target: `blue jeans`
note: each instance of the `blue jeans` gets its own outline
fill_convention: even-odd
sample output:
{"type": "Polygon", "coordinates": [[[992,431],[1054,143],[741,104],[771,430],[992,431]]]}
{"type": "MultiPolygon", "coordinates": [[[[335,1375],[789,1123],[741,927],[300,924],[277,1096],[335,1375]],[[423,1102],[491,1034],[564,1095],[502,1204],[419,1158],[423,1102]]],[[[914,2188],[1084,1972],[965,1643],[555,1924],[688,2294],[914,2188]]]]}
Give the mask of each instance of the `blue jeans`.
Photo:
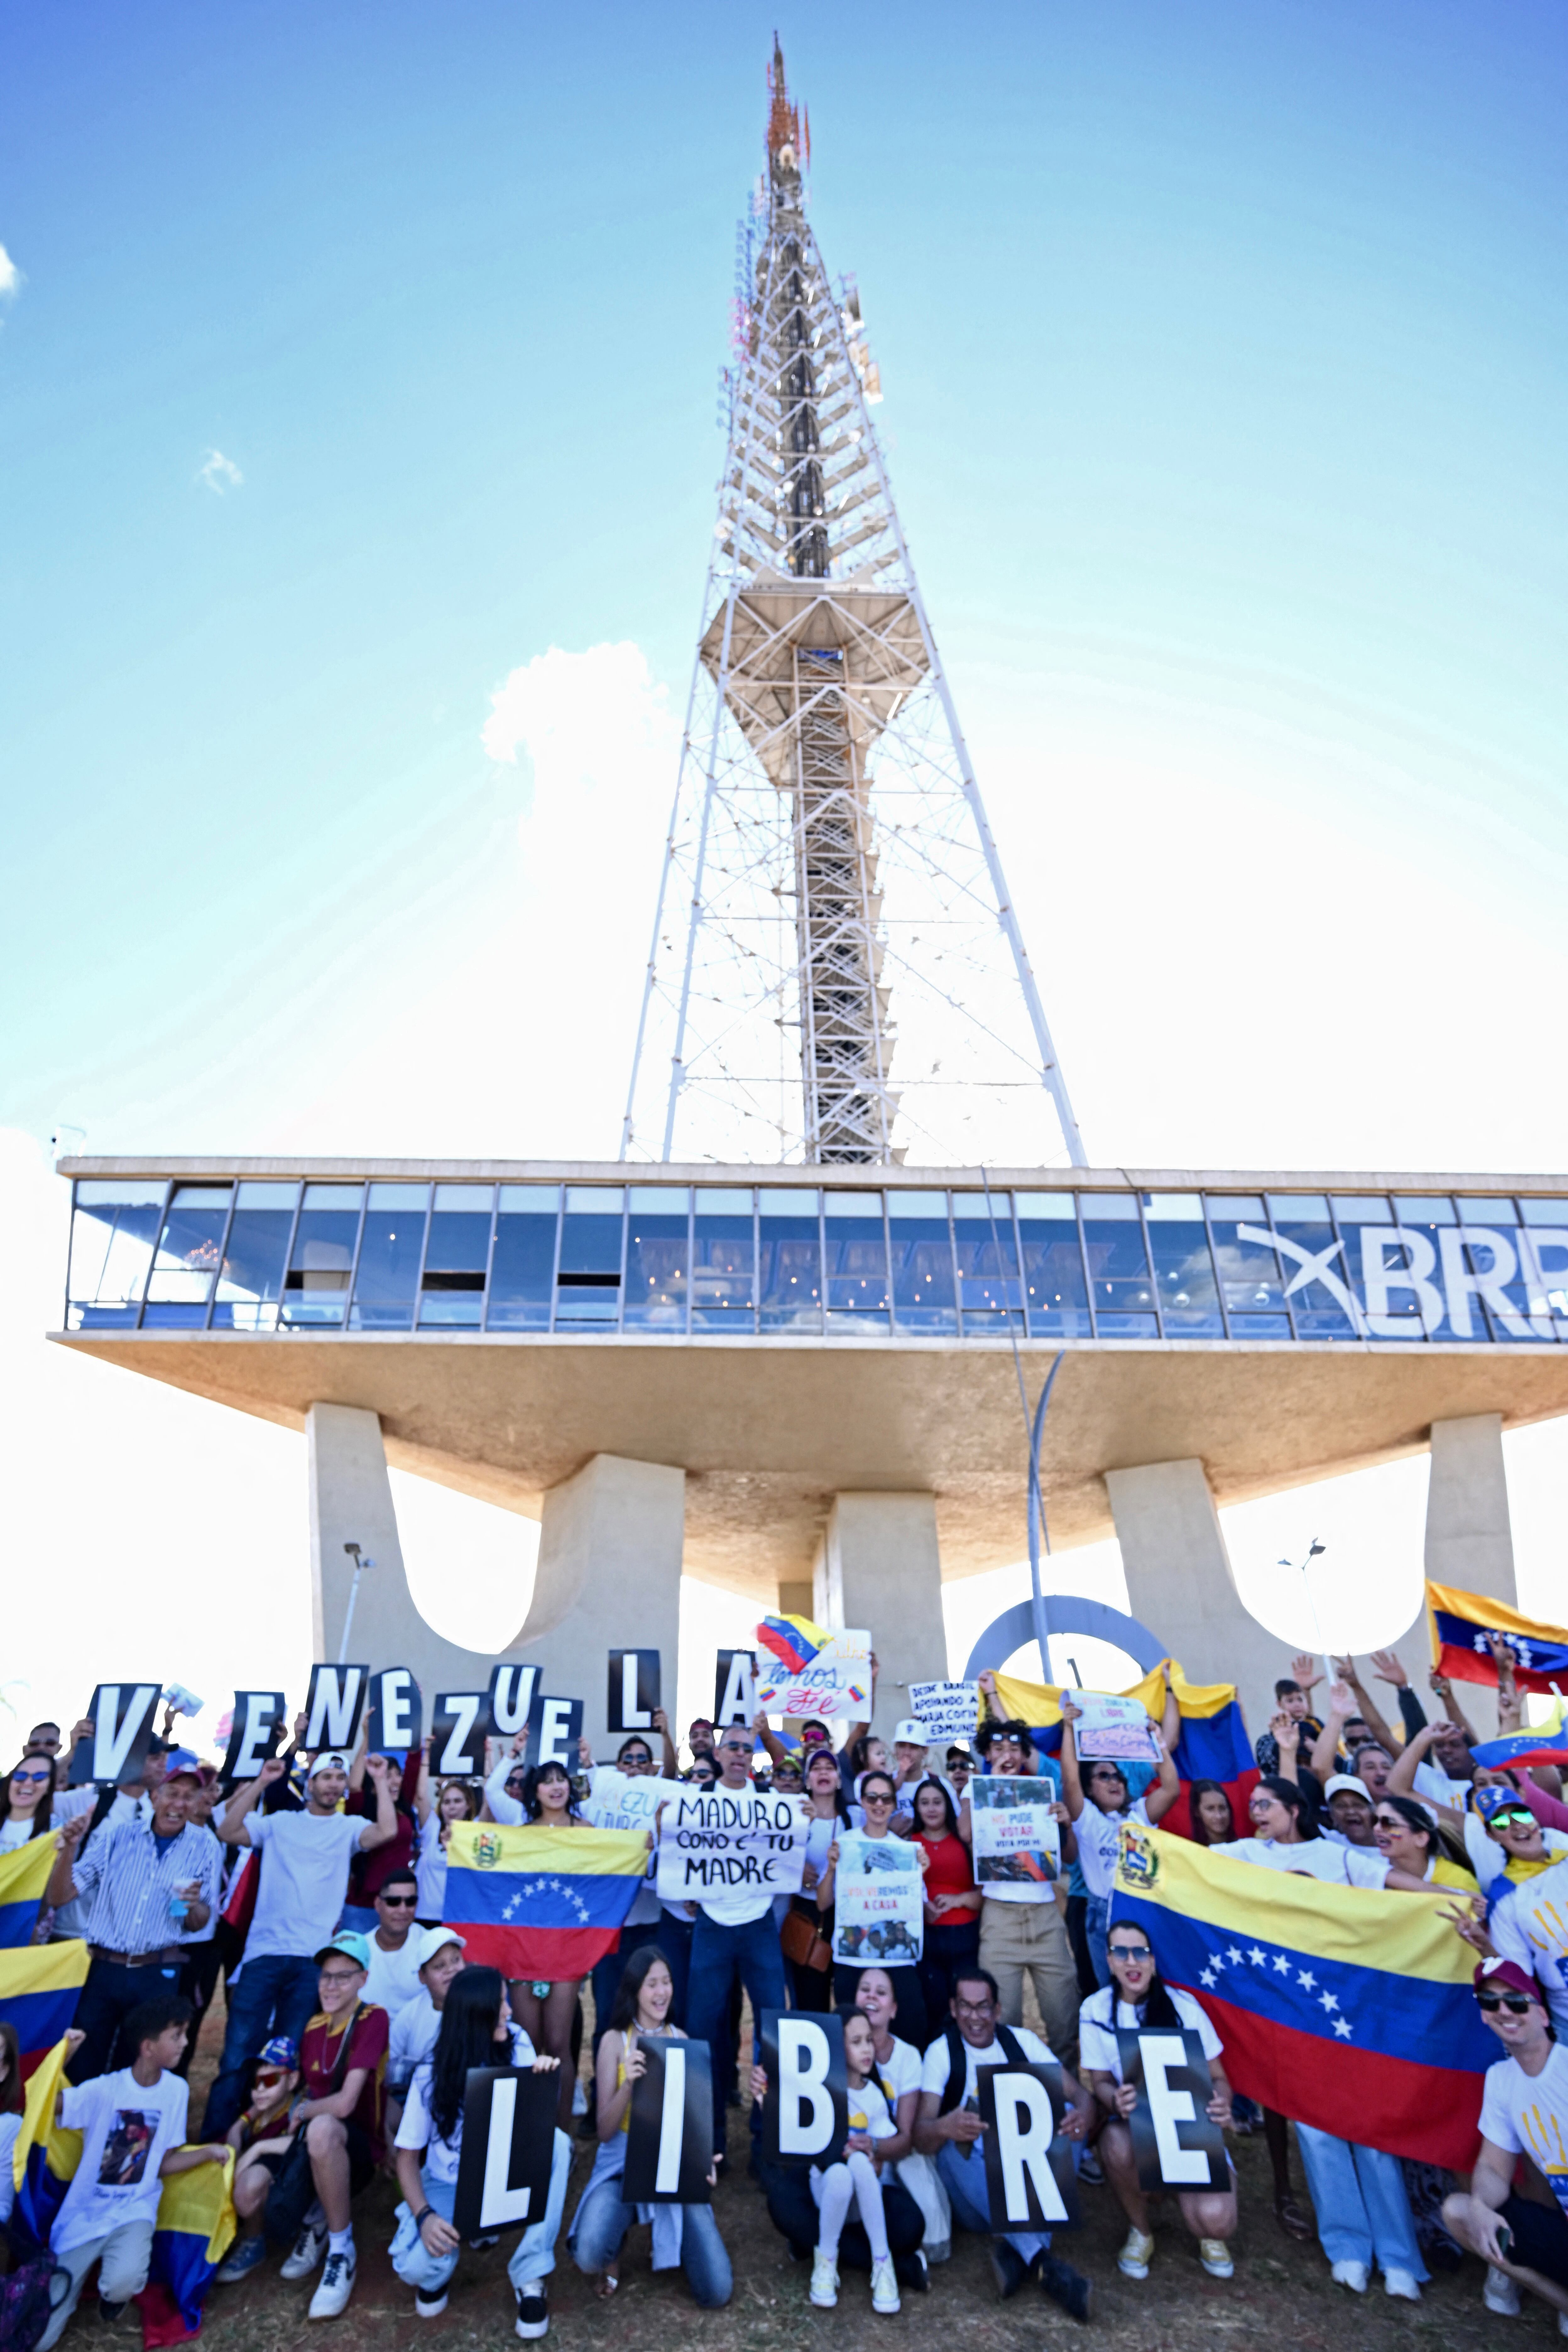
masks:
{"type": "Polygon", "coordinates": [[[1331,2264],[1352,2260],[1387,2271],[1400,2269],[1425,2282],[1429,2274],[1421,2258],[1399,2159],[1298,2123],[1296,2130],[1323,2252],[1331,2264]]]}
{"type": "Polygon", "coordinates": [[[1112,1983],[1108,1955],[1108,1921],[1110,1898],[1090,1895],[1086,1899],[1085,1931],[1098,1987],[1104,1988],[1112,1983]]]}
{"type": "Polygon", "coordinates": [[[690,1964],[694,1922],[683,1919],[661,1906],[659,1921],[650,1929],[649,1938],[664,1953],[675,1990],[668,2021],[687,2032],[690,1964]]]}
{"type": "MultiPolygon", "coordinates": [[[[989,2236],[999,2234],[993,2231],[984,2157],[978,2142],[970,2144],[973,2152],[965,2157],[955,2141],[942,2141],[936,2160],[938,2176],[948,2193],[955,2222],[973,2232],[989,2236]]],[[[1013,2247],[1026,2264],[1050,2245],[1050,2232],[1007,2232],[1005,2242],[1013,2247]]]]}
{"type": "Polygon", "coordinates": [[[757,1920],[741,1925],[720,1924],[700,1910],[693,1927],[687,2030],[692,2039],[708,2040],[711,2053],[716,2153],[723,2153],[725,2146],[725,2111],[721,2093],[730,2045],[731,1994],[737,1971],[751,2001],[755,2029],[759,2036],[763,2011],[782,2011],[787,2006],[784,1971],[777,1926],[770,1908],[757,1920]]]}
{"type": "Polygon", "coordinates": [[[245,1962],[237,1984],[231,1978],[227,1989],[227,2022],[219,2068],[209,2093],[204,2123],[204,2137],[210,2142],[222,2138],[242,2112],[249,2094],[252,2065],[267,2041],[273,2034],[287,2035],[298,2044],[310,2018],[319,2007],[318,1969],[313,1957],[268,1954],[245,1962]]]}
{"type": "MultiPolygon", "coordinates": [[[[679,2207],[681,2221],[680,2264],[695,2302],[705,2308],[728,2305],[732,2292],[732,2268],[710,2204],[686,2204],[679,2207]]],[[[622,2201],[620,2178],[603,2179],[586,2191],[576,2213],[574,2231],[574,2249],[578,2269],[590,2275],[604,2273],[614,2260],[637,2213],[637,2207],[622,2201]]]]}
{"type": "MultiPolygon", "coordinates": [[[[546,2209],[541,2220],[524,2231],[508,2263],[508,2275],[516,2293],[547,2276],[555,2267],[554,2247],[562,2221],[572,2155],[571,2142],[559,2128],[554,2132],[552,2169],[546,2209]]],[[[406,2202],[400,2202],[395,2211],[396,2230],[389,2253],[396,2275],[426,2295],[437,2295],[447,2286],[457,2266],[459,2249],[437,2257],[426,2249],[406,2202]]],[[[421,2175],[424,2199],[443,2220],[452,2220],[457,2182],[434,2180],[427,2172],[421,2175]]]]}

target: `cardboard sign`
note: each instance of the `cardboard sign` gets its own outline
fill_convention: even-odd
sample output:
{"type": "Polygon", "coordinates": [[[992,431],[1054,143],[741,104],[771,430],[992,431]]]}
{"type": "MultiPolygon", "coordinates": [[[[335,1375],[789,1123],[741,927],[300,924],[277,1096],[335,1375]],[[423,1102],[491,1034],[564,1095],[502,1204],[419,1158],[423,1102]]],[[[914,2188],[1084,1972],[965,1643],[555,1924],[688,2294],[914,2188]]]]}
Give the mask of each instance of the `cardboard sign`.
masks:
{"type": "Polygon", "coordinates": [[[856,1720],[869,1717],[871,1697],[870,1638],[866,1630],[834,1631],[800,1668],[792,1669],[766,1653],[759,1654],[755,1676],[755,1704],[759,1713],[776,1714],[786,1723],[810,1718],[856,1720]]]}
{"type": "Polygon", "coordinates": [[[546,2210],[553,2159],[559,2084],[555,2073],[538,2074],[509,2068],[473,2069],[468,2074],[453,2226],[466,2238],[539,2221],[546,2210]]]}
{"type": "Polygon", "coordinates": [[[1117,2035],[1123,2083],[1136,2086],[1139,2097],[1129,2121],[1141,2188],[1148,2191],[1163,2189],[1176,2190],[1229,2189],[1230,2178],[1222,2129],[1205,2112],[1215,2087],[1197,2032],[1144,2027],[1138,2030],[1119,2029],[1117,2035]]]}
{"type": "Polygon", "coordinates": [[[652,1731],[654,1714],[661,1707],[661,1653],[656,1650],[611,1650],[608,1654],[607,1728],[612,1735],[652,1731]]]}
{"type": "Polygon", "coordinates": [[[839,1856],[835,1874],[833,1956],[836,1962],[859,1968],[916,1964],[921,1959],[923,1943],[923,1879],[918,1850],[911,1842],[890,1836],[875,1840],[855,1831],[839,1831],[839,1856]]]}
{"type": "Polygon", "coordinates": [[[1096,1759],[1157,1764],[1158,1753],[1152,1736],[1152,1723],[1141,1699],[1086,1690],[1071,1694],[1081,1717],[1073,1727],[1077,1753],[1081,1762],[1096,1759]]]}
{"type": "Polygon", "coordinates": [[[363,1664],[331,1664],[318,1663],[312,1666],[306,1708],[307,1727],[301,1747],[310,1757],[323,1750],[339,1750],[352,1760],[356,1748],[368,1694],[369,1668],[363,1664]]]}
{"type": "Polygon", "coordinates": [[[988,1897],[1033,1902],[1053,1900],[1052,1887],[1060,1872],[1060,1824],[1049,1814],[1055,1793],[1050,1781],[1033,1776],[996,1774],[972,1777],[965,1792],[971,1805],[974,1875],[988,1897]]]}
{"type": "Polygon", "coordinates": [[[927,1734],[928,1744],[973,1743],[979,1723],[979,1690],[977,1682],[941,1680],[909,1685],[910,1714],[921,1722],[927,1734]]]}
{"type": "MultiPolygon", "coordinates": [[[[583,1806],[584,1816],[593,1827],[608,1830],[656,1831],[659,1806],[675,1801],[689,1792],[689,1785],[650,1775],[627,1775],[613,1765],[595,1767],[590,1777],[588,1796],[583,1806]]],[[[650,1854],[650,1872],[655,1859],[650,1854]]]]}
{"type": "Polygon", "coordinates": [[[385,1755],[405,1763],[410,1750],[419,1746],[423,1736],[421,1691],[412,1671],[405,1667],[391,1667],[379,1671],[371,1677],[368,1720],[368,1752],[385,1755]]]}
{"type": "Polygon", "coordinates": [[[155,1716],[162,1686],[157,1681],[140,1684],[125,1683],[96,1686],[88,1712],[94,1727],[92,1734],[77,1741],[70,1760],[68,1785],[77,1789],[94,1782],[101,1786],[118,1786],[136,1778],[145,1765],[149,1746],[154,1734],[155,1716]]]}
{"type": "Polygon", "coordinates": [[[1071,2146],[1060,2135],[1066,2104],[1060,2066],[1052,2062],[1029,2064],[976,2067],[978,2110],[986,2128],[983,2140],[991,2229],[998,2234],[1077,2225],[1080,2218],[1071,2146]]]}
{"type": "Polygon", "coordinates": [[[276,1754],[284,1722],[285,1698],[282,1691],[236,1691],[230,1735],[222,1769],[222,1783],[226,1792],[258,1777],[263,1764],[276,1754]]]}
{"type": "Polygon", "coordinates": [[[657,1886],[661,1902],[703,1901],[707,1896],[743,1891],[773,1895],[800,1892],[809,1822],[802,1799],[751,1790],[728,1790],[721,1786],[707,1794],[689,1784],[672,1784],[671,1801],[665,1807],[659,1828],[657,1886]]]}
{"type": "Polygon", "coordinates": [[[468,1692],[437,1693],[432,1706],[430,1769],[433,1777],[483,1777],[483,1718],[487,1701],[484,1693],[468,1692]]]}
{"type": "Polygon", "coordinates": [[[539,1686],[540,1669],[534,1665],[498,1664],[491,1673],[485,1727],[488,1736],[500,1740],[509,1739],[527,1727],[539,1686]]]}
{"type": "Polygon", "coordinates": [[[750,1650],[720,1649],[717,1654],[713,1725],[716,1740],[726,1727],[737,1724],[749,1728],[755,1719],[755,1654],[750,1650]]]}
{"type": "Polygon", "coordinates": [[[622,2195],[626,2204],[672,2202],[697,2204],[712,2201],[709,2179],[713,2158],[713,2110],[710,2047],[707,2042],[637,2034],[636,2046],[645,2057],[645,2071],[633,2084],[622,2195]]]}
{"type": "Polygon", "coordinates": [[[580,1742],[583,1735],[584,1706],[582,1701],[536,1693],[528,1717],[528,1735],[522,1760],[526,1769],[552,1762],[563,1764],[569,1776],[578,1772],[580,1742]]]}
{"type": "Polygon", "coordinates": [[[760,2053],[767,2082],[763,2117],[763,2153],[769,2160],[785,2163],[829,2165],[842,2154],[847,2131],[847,2089],[842,2021],[834,2012],[763,2011],[761,2021],[760,2053]]]}

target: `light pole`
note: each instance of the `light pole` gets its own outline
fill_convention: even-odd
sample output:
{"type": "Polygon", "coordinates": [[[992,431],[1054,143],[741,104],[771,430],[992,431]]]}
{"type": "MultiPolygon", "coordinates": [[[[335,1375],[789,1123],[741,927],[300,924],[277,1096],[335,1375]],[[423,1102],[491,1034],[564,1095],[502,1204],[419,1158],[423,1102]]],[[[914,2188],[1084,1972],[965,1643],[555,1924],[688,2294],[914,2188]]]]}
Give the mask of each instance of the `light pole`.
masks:
{"type": "Polygon", "coordinates": [[[355,1604],[363,1573],[375,1565],[374,1559],[361,1554],[361,1548],[357,1542],[344,1542],[343,1550],[354,1560],[354,1570],[337,1661],[340,1665],[346,1664],[355,1604]]]}

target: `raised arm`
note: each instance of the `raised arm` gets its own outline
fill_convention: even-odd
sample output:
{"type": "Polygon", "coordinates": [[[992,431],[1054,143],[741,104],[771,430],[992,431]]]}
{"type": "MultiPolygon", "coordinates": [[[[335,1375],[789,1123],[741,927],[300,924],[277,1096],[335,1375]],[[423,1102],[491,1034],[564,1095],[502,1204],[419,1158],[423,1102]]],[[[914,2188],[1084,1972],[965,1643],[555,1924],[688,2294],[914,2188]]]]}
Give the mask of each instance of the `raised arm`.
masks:
{"type": "Polygon", "coordinates": [[[1321,1784],[1335,1771],[1335,1760],[1344,1724],[1355,1711],[1354,1696],[1349,1685],[1342,1680],[1336,1680],[1330,1688],[1331,1706],[1323,1728],[1314,1744],[1310,1760],[1310,1768],[1321,1784]]]}
{"type": "Polygon", "coordinates": [[[666,1710],[659,1708],[653,1711],[652,1723],[661,1740],[663,1752],[663,1778],[674,1779],[679,1771],[679,1757],[677,1748],[671,1734],[666,1710]]]}
{"type": "Polygon", "coordinates": [[[432,1808],[430,1758],[433,1735],[426,1735],[422,1744],[420,1768],[414,1800],[414,1805],[418,1823],[422,1829],[429,1818],[432,1808]]]}
{"type": "Polygon", "coordinates": [[[1282,1708],[1271,1718],[1269,1729],[1278,1748],[1277,1771],[1279,1776],[1294,1785],[1298,1784],[1300,1759],[1299,1743],[1293,1736],[1297,1726],[1282,1708]]]}
{"type": "Polygon", "coordinates": [[[1430,1686],[1439,1699],[1447,1718],[1460,1729],[1468,1746],[1477,1745],[1477,1736],[1454,1693],[1451,1681],[1435,1667],[1429,1679],[1430,1686]]]}
{"type": "Polygon", "coordinates": [[[393,1840],[397,1835],[397,1822],[390,1767],[385,1757],[376,1756],[368,1759],[367,1770],[374,1788],[376,1802],[376,1816],[360,1831],[358,1842],[363,1851],[371,1851],[393,1840]]]}
{"type": "Polygon", "coordinates": [[[1076,1821],[1082,1814],[1086,1801],[1080,1779],[1074,1727],[1082,1712],[1074,1702],[1064,1695],[1061,1701],[1062,1743],[1058,1759],[1062,1775],[1063,1796],[1070,1820],[1076,1821]]]}
{"type": "Polygon", "coordinates": [[[753,1728],[775,1769],[784,1760],[787,1751],[780,1738],[772,1729],[765,1713],[758,1713],[753,1728]]]}
{"type": "Polygon", "coordinates": [[[1158,1781],[1146,1791],[1144,1801],[1151,1825],[1157,1822],[1173,1805],[1180,1794],[1180,1780],[1174,1761],[1163,1731],[1156,1728],[1152,1734],[1158,1752],[1158,1781]]]}
{"type": "Polygon", "coordinates": [[[1400,1744],[1357,1675],[1353,1656],[1335,1661],[1359,1705],[1359,1710],[1374,1738],[1392,1756],[1397,1754],[1400,1744]]]}
{"type": "Polygon", "coordinates": [[[57,1910],[73,1899],[77,1893],[73,1874],[75,1858],[90,1820],[90,1813],[85,1811],[69,1820],[55,1835],[57,1858],[45,1893],[45,1905],[57,1910]]]}
{"type": "Polygon", "coordinates": [[[1496,1635],[1490,1635],[1489,1641],[1498,1676],[1498,1701],[1500,1735],[1508,1736],[1520,1731],[1522,1724],[1522,1702],[1517,1685],[1514,1657],[1507,1643],[1496,1635]]]}
{"type": "Polygon", "coordinates": [[[282,1759],[274,1758],[264,1763],[258,1776],[234,1790],[216,1832],[223,1843],[248,1847],[252,1843],[246,1822],[249,1813],[257,1809],[269,1789],[283,1778],[287,1766],[282,1759]]]}

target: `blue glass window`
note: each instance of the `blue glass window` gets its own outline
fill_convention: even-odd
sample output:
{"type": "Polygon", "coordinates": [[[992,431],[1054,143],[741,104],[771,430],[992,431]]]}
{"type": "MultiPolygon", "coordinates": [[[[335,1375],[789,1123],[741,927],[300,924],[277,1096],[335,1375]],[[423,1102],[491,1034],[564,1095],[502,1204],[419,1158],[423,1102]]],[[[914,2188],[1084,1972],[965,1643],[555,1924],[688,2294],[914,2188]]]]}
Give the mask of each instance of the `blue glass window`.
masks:
{"type": "Polygon", "coordinates": [[[68,1328],[89,1328],[134,1327],[162,1218],[166,1191],[164,1181],[82,1181],[76,1184],[68,1291],[68,1328]]]}
{"type": "Polygon", "coordinates": [[[754,1329],[756,1304],[755,1244],[752,1196],[749,1189],[699,1186],[695,1197],[691,1328],[750,1332],[754,1329]]]}
{"type": "Polygon", "coordinates": [[[1009,1327],[1023,1328],[1022,1286],[1010,1192],[994,1190],[987,1193],[954,1192],[952,1197],[956,1262],[964,1332],[968,1335],[1005,1334],[1009,1327]]]}
{"type": "Polygon", "coordinates": [[[1358,1336],[1357,1321],[1344,1304],[1347,1298],[1360,1305],[1354,1283],[1360,1267],[1347,1264],[1345,1251],[1331,1220],[1327,1198],[1321,1195],[1295,1194],[1268,1196],[1271,1227],[1279,1239],[1289,1307],[1300,1339],[1351,1339],[1358,1336]]]}
{"type": "Polygon", "coordinates": [[[305,1186],[290,1255],[279,1326],[286,1328],[342,1326],[344,1320],[365,1188],[363,1184],[313,1183],[305,1186]]]}
{"type": "Polygon", "coordinates": [[[405,1329],[413,1328],[431,1188],[426,1185],[375,1182],[369,1185],[350,1323],[356,1329],[405,1329]]]}
{"type": "Polygon", "coordinates": [[[1207,1195],[1206,1205],[1220,1295],[1236,1339],[1288,1339],[1292,1336],[1284,1300],[1285,1278],[1275,1249],[1249,1236],[1268,1231],[1268,1213],[1261,1195],[1207,1195]]]}
{"type": "MultiPolygon", "coordinates": [[[[1418,1234],[1422,1238],[1415,1250],[1404,1254],[1430,1284],[1436,1298],[1427,1301],[1427,1337],[1463,1345],[1465,1337],[1447,1319],[1446,1293],[1447,1272],[1458,1239],[1458,1215],[1452,1200],[1446,1196],[1405,1196],[1394,1197],[1394,1209],[1401,1234],[1418,1234]]],[[[1408,1291],[1396,1295],[1395,1303],[1411,1312],[1419,1325],[1418,1298],[1408,1291]]],[[[1473,1332],[1485,1339],[1489,1337],[1484,1312],[1471,1311],[1473,1332]]],[[[1411,1338],[1422,1336],[1418,1328],[1411,1331],[1411,1338]]],[[[1484,1263],[1488,1254],[1480,1252],[1479,1260],[1484,1263]]],[[[1466,1319],[1461,1301],[1461,1321],[1466,1319]]]]}
{"type": "Polygon", "coordinates": [[[1030,1334],[1046,1337],[1089,1337],[1091,1328],[1075,1198],[1071,1192],[1019,1192],[1015,1197],[1030,1334]]]}
{"type": "Polygon", "coordinates": [[[221,1259],[223,1240],[232,1202],[232,1185],[182,1184],[175,1185],[160,1236],[147,1287],[143,1328],[204,1328],[207,1306],[221,1259]]]}
{"type": "Polygon", "coordinates": [[[822,1328],[822,1279],[817,1192],[805,1188],[764,1188],[758,1196],[761,1274],[761,1329],[784,1332],[820,1333],[822,1328]]]}
{"type": "Polygon", "coordinates": [[[1199,1193],[1144,1195],[1145,1220],[1163,1332],[1170,1337],[1221,1338],[1226,1335],[1199,1193]]]}
{"type": "Polygon", "coordinates": [[[549,1328],[554,1278],[560,1202],[560,1187],[520,1184],[500,1186],[487,1316],[489,1329],[544,1329],[549,1328]]]}
{"type": "Polygon", "coordinates": [[[622,1328],[684,1332],[687,1327],[690,1256],[689,1192],[684,1187],[632,1187],[628,1205],[625,1310],[622,1328]]]}
{"type": "Polygon", "coordinates": [[[1510,1197],[1458,1199],[1458,1229],[1439,1233],[1440,1267],[1448,1307],[1448,1321],[1441,1337],[1470,1341],[1488,1339],[1502,1343],[1551,1341],[1555,1335],[1548,1314],[1531,1315],[1531,1292],[1515,1205],[1510,1197]]]}
{"type": "Polygon", "coordinates": [[[493,1187],[465,1184],[436,1185],[420,1289],[419,1322],[421,1327],[478,1328],[481,1322],[491,1232],[493,1187]]]}
{"type": "Polygon", "coordinates": [[[828,1332],[888,1333],[889,1297],[887,1246],[880,1192],[828,1192],[824,1195],[824,1227],[826,1247],[828,1332]]]}
{"type": "Polygon", "coordinates": [[[1085,1246],[1097,1334],[1101,1337],[1139,1338],[1158,1336],[1158,1325],[1153,1312],[1154,1283],[1148,1261],[1136,1195],[1085,1192],[1080,1200],[1085,1246]]]}
{"type": "Polygon", "coordinates": [[[889,1191],[887,1199],[891,1260],[894,1328],[904,1332],[956,1333],[958,1327],[953,1257],[945,1192],[889,1191]]]}
{"type": "Polygon", "coordinates": [[[238,1184],[212,1311],[211,1328],[256,1333],[277,1329],[289,1238],[300,1189],[295,1182],[243,1181],[238,1184]]]}
{"type": "Polygon", "coordinates": [[[1521,1223],[1519,1238],[1521,1263],[1532,1319],[1551,1318],[1558,1340],[1568,1339],[1568,1200],[1521,1198],[1519,1203],[1521,1223]]]}
{"type": "Polygon", "coordinates": [[[1334,1196],[1330,1204],[1344,1245],[1344,1261],[1352,1271],[1352,1284],[1367,1313],[1369,1337],[1419,1340],[1436,1332],[1445,1314],[1442,1292],[1432,1278],[1438,1274],[1436,1246],[1418,1225],[1400,1232],[1387,1196],[1334,1196]],[[1378,1287],[1380,1266],[1384,1289],[1378,1287]]]}
{"type": "Polygon", "coordinates": [[[625,1193],[620,1187],[567,1187],[556,1287],[556,1328],[607,1329],[619,1322],[623,1258],[625,1193]]]}

